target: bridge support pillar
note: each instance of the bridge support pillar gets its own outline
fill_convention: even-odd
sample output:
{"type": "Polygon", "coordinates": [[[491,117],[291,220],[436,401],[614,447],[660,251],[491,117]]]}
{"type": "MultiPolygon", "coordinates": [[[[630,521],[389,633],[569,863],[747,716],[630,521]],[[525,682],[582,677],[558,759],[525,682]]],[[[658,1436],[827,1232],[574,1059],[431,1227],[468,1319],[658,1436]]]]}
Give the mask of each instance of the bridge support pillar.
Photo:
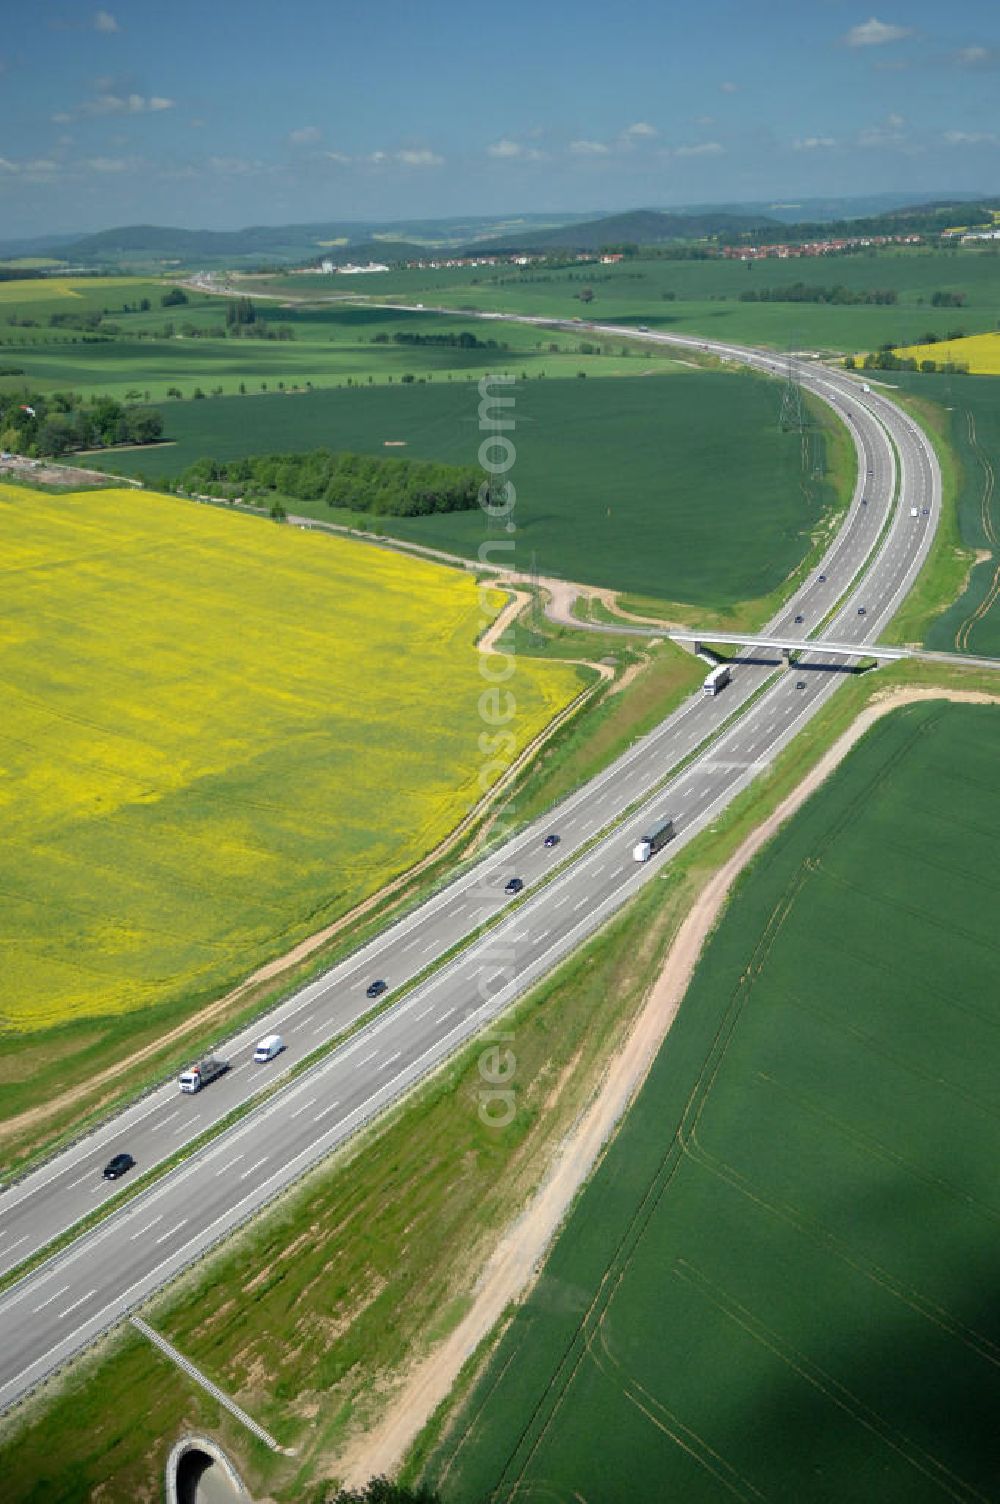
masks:
{"type": "Polygon", "coordinates": [[[698,640],[694,640],[693,645],[693,654],[697,657],[701,653],[702,647],[701,643],[698,640]]]}
{"type": "Polygon", "coordinates": [[[786,663],[790,663],[790,654],[791,650],[787,648],[781,648],[782,660],[786,663]]]}

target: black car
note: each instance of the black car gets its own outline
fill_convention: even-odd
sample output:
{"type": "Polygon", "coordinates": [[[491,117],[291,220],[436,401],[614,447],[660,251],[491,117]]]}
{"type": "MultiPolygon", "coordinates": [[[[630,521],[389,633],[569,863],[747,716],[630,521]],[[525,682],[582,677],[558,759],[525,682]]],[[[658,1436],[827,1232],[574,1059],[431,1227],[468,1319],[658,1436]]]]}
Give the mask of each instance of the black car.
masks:
{"type": "Polygon", "coordinates": [[[385,980],[381,979],[376,979],[367,987],[366,994],[369,999],[376,998],[383,994],[387,989],[387,984],[385,980]]]}
{"type": "Polygon", "coordinates": [[[922,510],[922,515],[926,516],[930,516],[930,508],[925,506],[922,510]]]}
{"type": "Polygon", "coordinates": [[[505,893],[511,895],[519,893],[524,887],[524,881],[517,877],[512,877],[507,883],[505,887],[505,893]]]}
{"type": "Polygon", "coordinates": [[[559,844],[560,838],[558,834],[554,833],[551,833],[545,837],[543,844],[546,849],[550,849],[559,844]]]}
{"type": "Polygon", "coordinates": [[[828,576],[824,573],[820,573],[818,577],[818,581],[822,583],[822,582],[826,582],[828,576]]]}
{"type": "Polygon", "coordinates": [[[864,606],[860,606],[857,611],[858,616],[866,616],[866,609],[864,606]]]}
{"type": "Polygon", "coordinates": [[[794,621],[795,624],[802,624],[804,621],[804,617],[801,613],[795,616],[794,621]]]}
{"type": "Polygon", "coordinates": [[[806,690],[806,681],[802,680],[797,681],[795,686],[797,690],[806,690]]]}
{"type": "Polygon", "coordinates": [[[122,1152],[115,1155],[104,1168],[103,1175],[106,1180],[115,1180],[123,1175],[134,1166],[136,1162],[130,1154],[122,1152]]]}

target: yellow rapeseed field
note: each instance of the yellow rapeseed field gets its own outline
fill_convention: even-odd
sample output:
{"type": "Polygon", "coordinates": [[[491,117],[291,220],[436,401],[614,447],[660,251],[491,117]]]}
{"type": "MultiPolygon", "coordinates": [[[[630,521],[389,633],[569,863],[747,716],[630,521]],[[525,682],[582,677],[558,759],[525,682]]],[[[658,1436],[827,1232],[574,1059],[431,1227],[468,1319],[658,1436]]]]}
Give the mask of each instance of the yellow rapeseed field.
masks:
{"type": "Polygon", "coordinates": [[[108,290],[121,291],[150,285],[150,279],[130,277],[95,277],[79,278],[45,277],[35,279],[13,280],[0,282],[0,303],[13,303],[38,302],[67,298],[78,299],[91,294],[98,294],[108,290]]]}
{"type": "MultiPolygon", "coordinates": [[[[474,640],[483,623],[475,583],[468,575],[366,546],[144,492],[113,490],[56,497],[0,484],[0,794],[3,967],[0,1027],[22,1031],[169,1002],[180,1010],[213,994],[339,914],[431,848],[479,798],[482,675],[474,640]]],[[[518,709],[512,728],[522,746],[578,691],[578,673],[568,666],[520,659],[510,684],[518,709]]]]}
{"type": "Polygon", "coordinates": [[[949,363],[967,365],[970,374],[1000,375],[1000,332],[975,335],[953,340],[942,340],[935,343],[898,348],[895,353],[904,358],[913,358],[918,361],[933,360],[939,365],[949,363]]]}

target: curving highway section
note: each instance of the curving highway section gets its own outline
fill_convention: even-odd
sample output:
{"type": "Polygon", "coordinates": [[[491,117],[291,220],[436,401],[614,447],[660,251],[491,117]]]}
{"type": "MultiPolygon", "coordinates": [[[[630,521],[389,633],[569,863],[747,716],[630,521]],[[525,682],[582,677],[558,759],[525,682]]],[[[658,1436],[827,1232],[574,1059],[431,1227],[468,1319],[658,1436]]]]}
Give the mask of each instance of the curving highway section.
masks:
{"type": "MultiPolygon", "coordinates": [[[[10,1405],[327,1155],[493,1020],[600,927],[764,769],[834,692],[850,659],[807,653],[791,672],[777,670],[767,651],[748,648],[734,668],[732,684],[716,698],[697,694],[578,793],[457,878],[416,910],[225,1046],[232,1071],[196,1096],[182,1096],[170,1082],[0,1197],[0,1273],[12,1270],[115,1194],[100,1174],[113,1153],[129,1151],[143,1171],[162,1161],[248,1100],[279,1073],[360,1022],[372,1008],[365,989],[374,978],[387,979],[390,1006],[331,1053],[155,1184],[0,1295],[0,1409],[10,1405]],[[678,834],[665,851],[645,865],[634,862],[631,850],[652,817],[671,814],[678,834]],[[270,1066],[252,1064],[253,1043],[268,1031],[281,1032],[289,1048],[270,1066]],[[464,941],[466,946],[393,1005],[392,994],[464,941]],[[503,890],[512,875],[524,879],[525,891],[512,900],[503,890]],[[554,849],[542,843],[552,829],[561,837],[554,849]]],[[[941,486],[935,454],[922,432],[883,395],[866,392],[849,377],[801,363],[795,374],[840,414],[853,432],[859,461],[859,484],[843,526],[819,568],[764,629],[773,637],[813,632],[863,652],[895,611],[925,559],[940,512],[941,486]]],[[[775,372],[773,355],[671,335],[648,338],[705,349],[775,372]]],[[[635,333],[593,324],[596,332],[635,333]]]]}

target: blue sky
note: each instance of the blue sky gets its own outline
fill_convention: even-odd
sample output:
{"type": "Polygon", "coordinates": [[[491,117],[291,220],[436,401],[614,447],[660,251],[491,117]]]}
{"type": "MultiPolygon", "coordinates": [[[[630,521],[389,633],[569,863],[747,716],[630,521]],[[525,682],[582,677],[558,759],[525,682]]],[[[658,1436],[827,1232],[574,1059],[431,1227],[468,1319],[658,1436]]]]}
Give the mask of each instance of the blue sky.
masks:
{"type": "Polygon", "coordinates": [[[881,192],[1000,191],[1000,9],[995,0],[794,0],[502,0],[323,0],[173,0],[108,0],[107,8],[65,0],[29,0],[7,5],[0,35],[0,238],[144,222],[216,228],[291,221],[602,209],[881,192]]]}

